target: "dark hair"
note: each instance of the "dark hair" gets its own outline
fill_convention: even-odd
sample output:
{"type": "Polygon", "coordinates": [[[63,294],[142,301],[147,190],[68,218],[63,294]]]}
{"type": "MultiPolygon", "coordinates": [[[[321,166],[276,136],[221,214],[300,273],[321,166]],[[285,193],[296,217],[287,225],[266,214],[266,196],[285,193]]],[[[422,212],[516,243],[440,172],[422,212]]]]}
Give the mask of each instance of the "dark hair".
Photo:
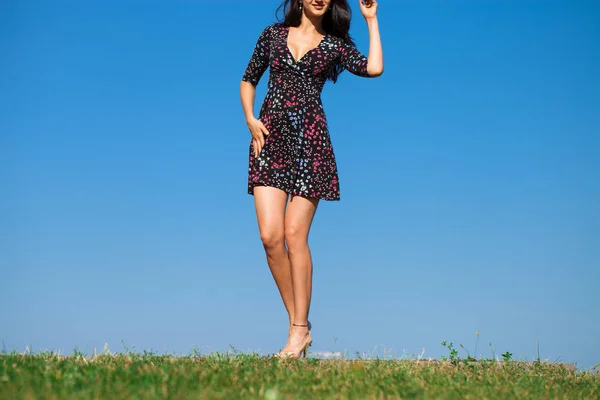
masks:
{"type": "MultiPolygon", "coordinates": [[[[349,34],[351,18],[351,10],[347,0],[331,0],[329,8],[323,17],[322,24],[323,28],[327,34],[340,38],[346,42],[355,45],[349,34]]],[[[302,10],[299,5],[301,0],[284,0],[276,10],[276,17],[281,24],[288,27],[290,26],[297,27],[301,24],[302,10]],[[281,10],[284,15],[283,21],[278,17],[281,10]]],[[[326,78],[336,82],[338,76],[344,69],[341,65],[336,65],[328,74],[326,78]]]]}

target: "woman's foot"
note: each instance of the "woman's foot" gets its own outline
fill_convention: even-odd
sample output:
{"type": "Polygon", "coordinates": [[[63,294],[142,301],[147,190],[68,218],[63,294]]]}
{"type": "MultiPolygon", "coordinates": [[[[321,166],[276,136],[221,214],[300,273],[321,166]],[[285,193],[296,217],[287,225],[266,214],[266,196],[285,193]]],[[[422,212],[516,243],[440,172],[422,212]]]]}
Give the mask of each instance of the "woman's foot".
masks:
{"type": "Polygon", "coordinates": [[[290,335],[287,345],[275,356],[278,358],[293,358],[298,359],[301,355],[306,358],[306,353],[312,342],[312,338],[310,332],[310,323],[305,324],[292,324],[290,331],[290,335]]]}
{"type": "MultiPolygon", "coordinates": [[[[281,354],[285,349],[287,349],[290,343],[292,329],[291,329],[293,324],[291,321],[288,330],[288,341],[286,344],[286,345],[283,350],[282,350],[277,354],[281,354]]],[[[307,319],[308,330],[310,331],[312,327],[311,323],[307,319]]],[[[293,322],[293,319],[292,320],[293,322]]]]}
{"type": "MultiPolygon", "coordinates": [[[[291,321],[290,324],[288,332],[288,340],[284,348],[278,352],[276,356],[279,357],[284,357],[284,353],[288,351],[289,351],[289,347],[291,342],[292,336],[292,327],[293,323],[291,321]]],[[[307,319],[307,321],[308,329],[309,333],[312,327],[312,324],[307,319]]]]}

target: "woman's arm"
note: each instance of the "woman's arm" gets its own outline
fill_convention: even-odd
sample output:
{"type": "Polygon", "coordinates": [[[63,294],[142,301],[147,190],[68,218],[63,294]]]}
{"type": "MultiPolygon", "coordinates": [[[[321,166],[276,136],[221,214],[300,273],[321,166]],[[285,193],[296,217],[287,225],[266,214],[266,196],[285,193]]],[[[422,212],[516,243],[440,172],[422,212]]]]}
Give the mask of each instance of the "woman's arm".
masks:
{"type": "Polygon", "coordinates": [[[247,121],[254,115],[255,88],[269,65],[271,26],[267,26],[261,33],[257,41],[250,59],[244,72],[240,88],[240,94],[244,113],[247,121]]]}
{"type": "Polygon", "coordinates": [[[340,57],[339,61],[344,67],[348,71],[358,76],[365,77],[379,77],[383,72],[383,55],[377,16],[376,17],[377,3],[373,0],[365,0],[365,5],[359,0],[360,7],[369,29],[370,41],[369,52],[368,57],[358,50],[352,43],[343,41],[340,50],[340,57]]]}
{"type": "Polygon", "coordinates": [[[370,41],[368,57],[367,71],[369,75],[374,77],[379,76],[383,73],[384,68],[383,57],[383,53],[377,16],[376,14],[378,5],[375,0],[364,0],[364,5],[362,0],[359,0],[360,8],[368,26],[370,41]]]}
{"type": "Polygon", "coordinates": [[[256,86],[269,65],[270,43],[270,34],[271,26],[267,26],[263,31],[259,37],[256,44],[251,58],[243,75],[240,87],[240,97],[245,118],[247,124],[253,139],[252,141],[255,158],[259,154],[265,142],[264,135],[270,134],[263,123],[254,116],[254,106],[256,91],[256,86]]]}
{"type": "Polygon", "coordinates": [[[243,80],[240,85],[240,96],[243,110],[245,117],[246,123],[252,136],[252,141],[254,156],[257,157],[263,148],[265,143],[265,139],[264,135],[268,135],[269,133],[267,129],[261,121],[254,116],[254,105],[256,90],[255,86],[251,83],[243,80]]]}
{"type": "Polygon", "coordinates": [[[246,122],[254,119],[254,107],[256,91],[256,87],[249,82],[242,80],[240,86],[240,97],[245,118],[246,122]]]}

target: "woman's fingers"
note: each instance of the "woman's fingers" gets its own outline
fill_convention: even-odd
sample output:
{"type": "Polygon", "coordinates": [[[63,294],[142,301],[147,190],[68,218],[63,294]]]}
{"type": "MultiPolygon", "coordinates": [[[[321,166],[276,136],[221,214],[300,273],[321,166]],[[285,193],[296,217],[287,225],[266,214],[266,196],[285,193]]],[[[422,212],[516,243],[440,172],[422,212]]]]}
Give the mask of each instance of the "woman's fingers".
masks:
{"type": "Polygon", "coordinates": [[[261,139],[255,138],[254,141],[255,153],[255,157],[258,157],[264,145],[264,143],[261,143],[261,139]]]}
{"type": "Polygon", "coordinates": [[[265,142],[265,136],[268,135],[269,135],[269,133],[265,126],[261,123],[259,127],[258,135],[260,143],[261,143],[261,148],[264,146],[265,142]]]}
{"type": "Polygon", "coordinates": [[[260,151],[260,145],[257,139],[253,139],[254,151],[254,156],[257,158],[260,151]]]}
{"type": "Polygon", "coordinates": [[[359,0],[359,3],[361,11],[363,15],[363,17],[368,18],[373,18],[376,16],[378,3],[374,0],[359,0]]]}
{"type": "Polygon", "coordinates": [[[271,134],[269,132],[262,122],[260,122],[261,131],[266,135],[267,135],[271,134]]]}
{"type": "Polygon", "coordinates": [[[259,120],[257,120],[258,124],[252,127],[251,131],[253,139],[252,144],[253,142],[254,154],[257,158],[265,144],[265,136],[269,135],[270,133],[266,128],[263,123],[259,120]]]}
{"type": "Polygon", "coordinates": [[[370,8],[377,3],[375,0],[359,0],[359,4],[361,8],[362,9],[366,8],[370,8]]]}

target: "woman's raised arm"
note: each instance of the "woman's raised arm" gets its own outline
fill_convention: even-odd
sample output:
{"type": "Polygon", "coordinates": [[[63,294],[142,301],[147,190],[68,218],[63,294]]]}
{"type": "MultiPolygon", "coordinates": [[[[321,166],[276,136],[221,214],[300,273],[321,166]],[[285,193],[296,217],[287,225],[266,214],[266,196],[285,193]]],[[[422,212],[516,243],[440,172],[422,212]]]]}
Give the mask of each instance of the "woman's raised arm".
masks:
{"type": "Polygon", "coordinates": [[[384,68],[383,57],[383,53],[379,29],[377,17],[377,9],[378,5],[375,0],[359,0],[360,9],[367,23],[368,27],[370,40],[367,70],[369,76],[380,76],[383,72],[384,68]]]}

